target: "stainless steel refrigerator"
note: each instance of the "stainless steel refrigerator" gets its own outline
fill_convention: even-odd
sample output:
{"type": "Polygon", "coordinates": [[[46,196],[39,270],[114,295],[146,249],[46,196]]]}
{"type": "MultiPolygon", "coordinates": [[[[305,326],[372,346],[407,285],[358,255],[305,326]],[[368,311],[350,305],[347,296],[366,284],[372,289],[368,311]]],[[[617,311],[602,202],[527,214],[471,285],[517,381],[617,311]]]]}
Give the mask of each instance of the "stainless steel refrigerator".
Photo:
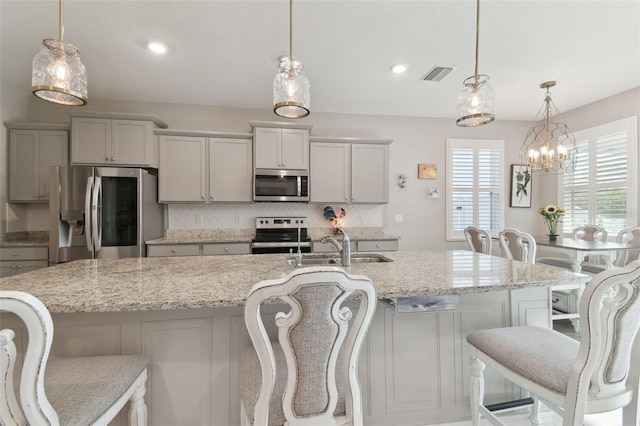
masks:
{"type": "Polygon", "coordinates": [[[157,202],[157,177],[150,174],[146,170],[137,168],[125,168],[78,166],[50,167],[50,232],[49,263],[52,264],[80,259],[145,257],[146,253],[145,241],[163,236],[164,226],[164,207],[157,202]]]}

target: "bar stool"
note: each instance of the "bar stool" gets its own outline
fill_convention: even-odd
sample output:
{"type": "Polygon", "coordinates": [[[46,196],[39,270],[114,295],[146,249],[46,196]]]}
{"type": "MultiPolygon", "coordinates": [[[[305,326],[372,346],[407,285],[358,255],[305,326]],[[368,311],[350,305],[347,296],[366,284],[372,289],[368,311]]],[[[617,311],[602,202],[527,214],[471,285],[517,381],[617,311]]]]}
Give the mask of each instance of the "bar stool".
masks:
{"type": "Polygon", "coordinates": [[[492,243],[490,235],[486,231],[474,226],[469,226],[464,229],[465,239],[469,245],[470,249],[475,252],[487,254],[491,254],[492,243]]]}
{"type": "Polygon", "coordinates": [[[364,276],[351,275],[336,267],[311,267],[297,270],[280,279],[262,281],[254,285],[247,298],[245,308],[245,323],[253,344],[242,352],[240,362],[241,424],[269,425],[363,425],[361,391],[357,377],[357,366],[360,348],[375,311],[376,293],[373,283],[364,276]],[[261,304],[269,299],[276,299],[287,304],[288,313],[280,312],[275,316],[278,343],[270,341],[261,313],[261,304]],[[357,312],[353,318],[351,309],[342,304],[355,292],[359,293],[357,312]]]}
{"type": "Polygon", "coordinates": [[[517,260],[522,262],[534,264],[535,262],[536,248],[536,242],[532,235],[513,228],[505,228],[503,231],[499,232],[499,243],[505,257],[511,260],[517,260]]]}
{"type": "Polygon", "coordinates": [[[27,293],[15,291],[0,291],[0,311],[12,312],[23,321],[27,329],[29,341],[20,377],[19,391],[20,399],[16,397],[13,380],[16,360],[15,332],[9,328],[0,331],[0,406],[0,423],[8,425],[107,425],[130,400],[129,424],[140,426],[147,425],[147,410],[144,399],[148,359],[138,355],[102,356],[75,358],[49,358],[54,329],[50,313],[40,300],[27,293]]]}

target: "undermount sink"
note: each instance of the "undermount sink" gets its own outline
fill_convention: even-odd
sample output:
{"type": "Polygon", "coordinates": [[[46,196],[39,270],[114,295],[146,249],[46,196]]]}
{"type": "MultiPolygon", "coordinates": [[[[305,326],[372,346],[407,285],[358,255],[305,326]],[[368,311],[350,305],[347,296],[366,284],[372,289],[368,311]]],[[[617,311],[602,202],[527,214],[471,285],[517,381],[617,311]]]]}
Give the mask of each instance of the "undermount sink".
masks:
{"type": "MultiPolygon", "coordinates": [[[[341,265],[342,262],[341,258],[335,257],[329,257],[325,255],[302,255],[302,266],[319,265],[341,265]]],[[[351,256],[351,264],[360,263],[377,263],[392,262],[393,260],[384,256],[376,254],[372,254],[362,255],[356,254],[351,256]]],[[[291,259],[287,258],[287,264],[295,265],[295,259],[291,259]]]]}

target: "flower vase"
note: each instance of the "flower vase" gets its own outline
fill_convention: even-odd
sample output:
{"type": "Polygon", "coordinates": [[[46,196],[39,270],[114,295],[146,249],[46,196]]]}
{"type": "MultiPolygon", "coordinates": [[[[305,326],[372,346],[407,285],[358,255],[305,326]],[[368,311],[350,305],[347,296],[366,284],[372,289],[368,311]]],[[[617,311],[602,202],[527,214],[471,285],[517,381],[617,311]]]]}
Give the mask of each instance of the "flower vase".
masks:
{"type": "Polygon", "coordinates": [[[548,234],[549,240],[550,241],[556,241],[558,236],[558,234],[548,234]]]}

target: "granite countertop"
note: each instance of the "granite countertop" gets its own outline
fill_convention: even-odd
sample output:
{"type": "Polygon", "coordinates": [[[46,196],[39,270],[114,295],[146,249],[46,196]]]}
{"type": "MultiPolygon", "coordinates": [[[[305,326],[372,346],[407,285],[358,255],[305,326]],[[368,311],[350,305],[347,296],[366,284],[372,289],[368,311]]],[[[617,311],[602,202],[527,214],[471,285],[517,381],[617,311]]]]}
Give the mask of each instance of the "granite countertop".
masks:
{"type": "MultiPolygon", "coordinates": [[[[251,229],[240,230],[232,229],[206,229],[200,230],[168,229],[165,237],[145,241],[149,245],[176,244],[224,243],[235,242],[251,242],[255,235],[255,230],[251,229]]],[[[365,228],[347,228],[346,230],[349,236],[352,240],[399,240],[398,236],[386,234],[382,228],[372,227],[365,228]]],[[[342,235],[334,233],[333,228],[308,228],[308,236],[314,241],[319,241],[325,236],[329,235],[341,239],[342,235]]]]}
{"type": "MultiPolygon", "coordinates": [[[[258,281],[281,277],[295,269],[286,265],[284,254],[262,255],[247,255],[140,258],[112,260],[80,260],[1,279],[0,286],[3,290],[21,290],[39,297],[51,311],[56,313],[137,311],[242,306],[251,287],[258,281]]],[[[541,265],[532,265],[468,251],[408,251],[383,253],[394,262],[354,264],[350,269],[350,273],[367,276],[375,283],[380,300],[427,295],[441,295],[496,291],[541,286],[584,283],[588,280],[587,276],[541,265]]]]}

